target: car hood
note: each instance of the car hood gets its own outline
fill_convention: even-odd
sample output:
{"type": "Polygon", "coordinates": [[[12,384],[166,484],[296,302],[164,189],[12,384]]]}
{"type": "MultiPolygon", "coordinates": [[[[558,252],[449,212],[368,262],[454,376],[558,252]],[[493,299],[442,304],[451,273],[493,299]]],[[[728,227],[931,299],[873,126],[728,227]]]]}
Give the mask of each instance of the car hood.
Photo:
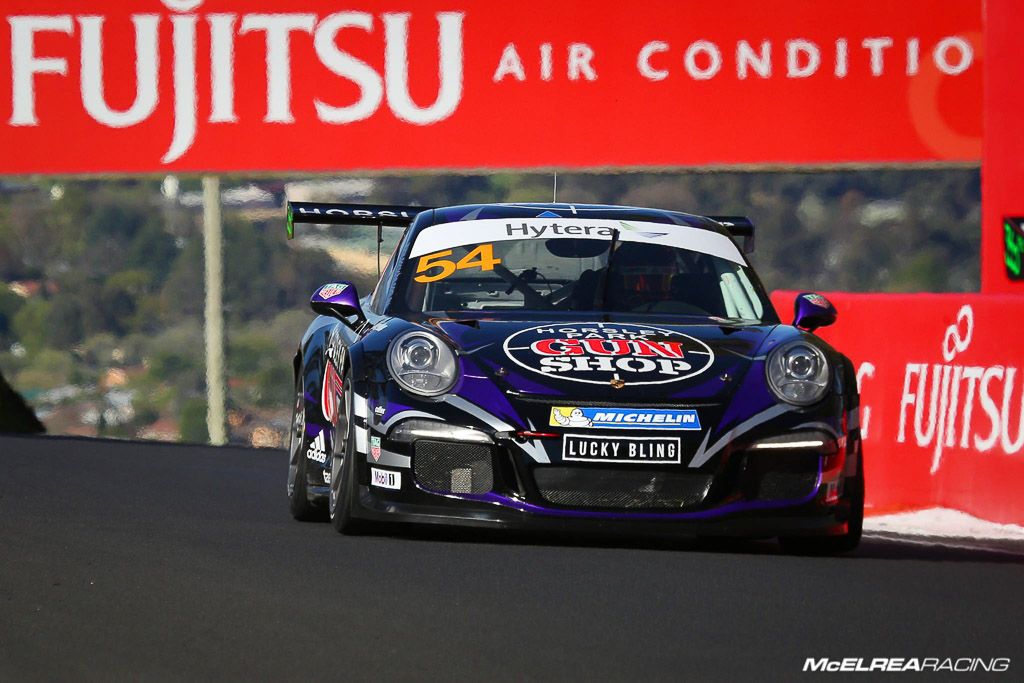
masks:
{"type": "Polygon", "coordinates": [[[458,349],[462,373],[467,382],[487,379],[512,397],[541,398],[571,397],[577,401],[656,404],[662,402],[720,403],[727,401],[740,385],[763,344],[777,325],[750,326],[708,323],[688,324],[576,321],[441,320],[433,319],[420,322],[441,332],[458,349]]]}

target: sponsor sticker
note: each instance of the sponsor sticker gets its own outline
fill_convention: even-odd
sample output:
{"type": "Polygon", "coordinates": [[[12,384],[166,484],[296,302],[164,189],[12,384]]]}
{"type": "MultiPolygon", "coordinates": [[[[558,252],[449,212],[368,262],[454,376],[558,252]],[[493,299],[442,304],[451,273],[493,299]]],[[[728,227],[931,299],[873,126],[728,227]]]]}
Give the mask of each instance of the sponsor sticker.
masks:
{"type": "Polygon", "coordinates": [[[343,394],[343,382],[334,365],[329,359],[325,364],[324,376],[321,387],[321,411],[325,419],[332,424],[336,424],[338,415],[338,406],[343,394]]]}
{"type": "Polygon", "coordinates": [[[744,261],[735,243],[726,235],[699,227],[648,222],[585,218],[581,216],[561,218],[548,217],[505,219],[483,219],[436,224],[420,231],[408,257],[414,259],[429,254],[432,258],[439,257],[440,252],[461,246],[519,240],[569,239],[573,238],[610,240],[618,230],[618,242],[633,242],[663,245],[713,255],[742,265],[744,261]]]}
{"type": "Polygon", "coordinates": [[[392,471],[375,468],[371,468],[371,483],[373,486],[396,490],[401,489],[401,473],[392,471]]]}
{"type": "Polygon", "coordinates": [[[669,464],[681,464],[681,441],[679,437],[619,437],[566,434],[563,439],[562,461],[620,463],[669,464]]]}
{"type": "Polygon", "coordinates": [[[714,360],[714,353],[708,345],[698,339],[676,331],[641,324],[596,322],[583,324],[545,325],[521,330],[504,341],[504,351],[514,363],[532,372],[568,381],[595,384],[624,383],[632,386],[662,384],[684,380],[698,375],[710,368],[714,360]]]}
{"type": "Polygon", "coordinates": [[[329,485],[331,482],[331,472],[329,469],[325,469],[324,471],[323,469],[323,475],[324,483],[329,485]]]}
{"type": "Polygon", "coordinates": [[[346,290],[348,286],[347,284],[339,283],[332,283],[323,286],[318,292],[318,296],[323,299],[330,299],[340,294],[346,290]]]}
{"type": "Polygon", "coordinates": [[[813,305],[824,308],[828,308],[829,304],[828,300],[824,296],[814,293],[809,294],[805,294],[803,297],[804,299],[813,305]]]}
{"type": "Polygon", "coordinates": [[[374,461],[379,461],[381,454],[381,438],[376,436],[371,436],[369,440],[370,442],[370,455],[373,457],[374,461]]]}
{"type": "Polygon", "coordinates": [[[699,431],[701,427],[697,411],[693,409],[664,409],[555,406],[551,408],[549,425],[557,427],[587,429],[638,429],[699,431]]]}
{"type": "Polygon", "coordinates": [[[493,252],[493,244],[485,243],[478,246],[457,261],[453,260],[453,249],[448,249],[425,255],[420,257],[417,264],[415,282],[426,283],[442,280],[454,274],[459,270],[476,269],[487,272],[493,271],[496,265],[501,264],[501,259],[495,258],[493,252]]]}
{"type": "Polygon", "coordinates": [[[307,448],[306,455],[307,459],[323,464],[326,460],[327,455],[324,436],[324,432],[321,430],[307,448]]]}

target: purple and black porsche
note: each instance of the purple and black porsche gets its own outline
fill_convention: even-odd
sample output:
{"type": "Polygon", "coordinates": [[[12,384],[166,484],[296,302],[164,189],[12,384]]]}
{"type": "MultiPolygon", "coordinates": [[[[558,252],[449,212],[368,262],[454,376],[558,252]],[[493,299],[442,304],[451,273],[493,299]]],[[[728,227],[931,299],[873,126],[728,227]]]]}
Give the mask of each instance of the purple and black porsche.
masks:
{"type": "Polygon", "coordinates": [[[326,283],[313,294],[310,306],[319,315],[306,330],[294,359],[295,390],[287,488],[291,512],[298,519],[329,518],[340,533],[390,521],[504,528],[649,535],[778,537],[788,551],[810,553],[845,552],[858,545],[863,519],[864,484],[856,382],[851,362],[812,332],[836,319],[834,307],[818,293],[797,296],[793,324],[782,324],[744,255],[753,244],[753,226],[746,218],[701,216],[646,208],[560,204],[494,204],[438,208],[290,203],[288,235],[297,223],[371,225],[407,227],[372,294],[360,298],[351,282],[326,283]]]}

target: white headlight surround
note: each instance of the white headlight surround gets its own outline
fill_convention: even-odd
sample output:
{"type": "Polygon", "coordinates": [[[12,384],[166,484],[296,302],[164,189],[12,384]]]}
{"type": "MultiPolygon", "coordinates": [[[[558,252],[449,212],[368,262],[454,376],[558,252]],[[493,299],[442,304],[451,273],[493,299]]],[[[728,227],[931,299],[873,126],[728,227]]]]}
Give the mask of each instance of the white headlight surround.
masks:
{"type": "Polygon", "coordinates": [[[766,376],[769,387],[778,399],[786,403],[799,406],[809,406],[821,400],[828,391],[831,375],[829,364],[823,352],[814,345],[802,340],[797,340],[782,345],[769,353],[766,362],[766,376]]]}
{"type": "Polygon", "coordinates": [[[400,334],[391,341],[387,354],[388,368],[391,374],[404,390],[413,394],[431,397],[446,393],[453,387],[458,377],[458,366],[454,354],[448,345],[435,335],[421,330],[410,330],[400,334]]]}

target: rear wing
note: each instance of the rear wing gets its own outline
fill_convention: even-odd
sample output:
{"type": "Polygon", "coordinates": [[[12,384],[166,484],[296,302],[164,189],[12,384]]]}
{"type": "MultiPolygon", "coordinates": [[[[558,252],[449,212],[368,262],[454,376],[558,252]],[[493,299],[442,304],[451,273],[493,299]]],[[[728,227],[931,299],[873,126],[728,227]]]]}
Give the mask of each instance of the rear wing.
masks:
{"type": "MultiPolygon", "coordinates": [[[[355,204],[300,202],[287,202],[287,234],[289,239],[294,238],[294,225],[298,223],[344,225],[369,225],[403,227],[408,227],[419,213],[433,209],[434,207],[390,205],[355,204]]],[[[734,237],[743,237],[743,253],[751,253],[754,249],[754,226],[750,219],[740,216],[707,216],[721,225],[734,237]]]]}
{"type": "Polygon", "coordinates": [[[741,216],[706,216],[723,226],[733,237],[743,237],[743,253],[751,253],[754,251],[754,226],[752,222],[749,218],[741,216]]]}
{"type": "Polygon", "coordinates": [[[299,202],[287,202],[287,235],[289,240],[294,237],[294,224],[299,223],[343,225],[354,225],[408,227],[419,213],[433,209],[433,207],[385,205],[325,203],[299,202]]]}

